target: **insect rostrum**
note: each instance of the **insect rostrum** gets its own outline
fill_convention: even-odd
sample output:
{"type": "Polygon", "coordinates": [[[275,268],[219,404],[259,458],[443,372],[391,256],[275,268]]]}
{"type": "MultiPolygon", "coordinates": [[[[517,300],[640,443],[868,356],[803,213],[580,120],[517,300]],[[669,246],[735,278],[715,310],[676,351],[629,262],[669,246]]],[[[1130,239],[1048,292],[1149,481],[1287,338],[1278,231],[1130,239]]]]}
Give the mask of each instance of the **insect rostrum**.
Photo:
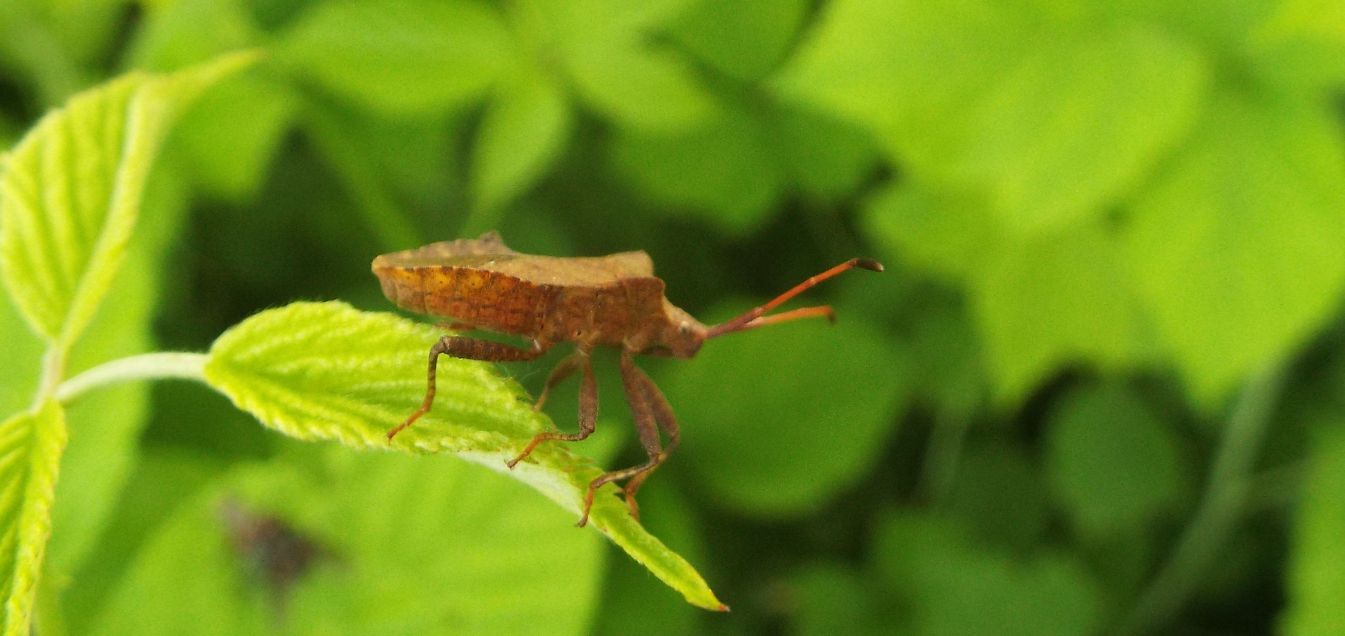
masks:
{"type": "Polygon", "coordinates": [[[492,341],[454,335],[445,335],[430,348],[426,392],[421,406],[388,434],[389,440],[430,410],[434,397],[438,355],[496,362],[534,360],[556,343],[573,342],[576,349],[552,370],[534,407],[540,410],[553,386],[577,371],[581,374],[577,433],[546,432],[536,435],[507,466],[511,468],[528,456],[538,444],[550,440],[581,441],[594,431],[598,400],[590,353],[597,346],[619,347],[622,384],[648,461],[637,466],[605,473],[588,484],[579,527],[586,524],[596,489],[609,482],[625,480],[624,496],[632,514],[638,518],[637,490],[678,444],[680,432],[672,409],[658,387],[634,364],[635,355],[659,355],[690,359],[708,338],[801,318],[834,316],[830,306],[813,306],[769,315],[765,314],[819,282],[856,267],[876,271],[884,269],[876,260],[853,258],[808,279],[770,301],[720,325],[706,326],[665,299],[663,281],[653,275],[653,263],[644,251],[625,252],[599,257],[556,257],[522,254],[509,249],[495,232],[477,238],[442,242],[376,257],[371,265],[386,297],[405,310],[451,319],[454,329],[481,329],[530,339],[531,348],[521,348],[492,341]],[[659,431],[668,437],[664,446],[659,431]]]}

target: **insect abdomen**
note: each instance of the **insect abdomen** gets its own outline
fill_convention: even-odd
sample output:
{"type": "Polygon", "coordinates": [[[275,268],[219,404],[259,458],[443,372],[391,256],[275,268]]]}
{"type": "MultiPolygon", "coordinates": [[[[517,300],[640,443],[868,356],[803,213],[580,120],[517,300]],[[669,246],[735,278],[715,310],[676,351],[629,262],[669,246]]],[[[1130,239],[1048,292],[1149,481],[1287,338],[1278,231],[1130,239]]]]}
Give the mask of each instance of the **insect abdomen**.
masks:
{"type": "Polygon", "coordinates": [[[539,310],[547,305],[547,290],[509,276],[473,268],[442,266],[426,266],[409,268],[393,268],[380,273],[384,294],[398,306],[410,311],[448,318],[492,331],[528,336],[537,335],[541,323],[539,310]]]}

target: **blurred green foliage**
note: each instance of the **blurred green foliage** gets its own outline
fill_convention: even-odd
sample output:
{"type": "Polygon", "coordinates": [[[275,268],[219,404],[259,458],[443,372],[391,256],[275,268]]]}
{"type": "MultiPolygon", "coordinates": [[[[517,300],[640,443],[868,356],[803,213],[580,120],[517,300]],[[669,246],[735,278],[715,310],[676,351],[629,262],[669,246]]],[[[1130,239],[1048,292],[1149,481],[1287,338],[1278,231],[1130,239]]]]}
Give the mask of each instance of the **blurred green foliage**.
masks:
{"type": "MultiPolygon", "coordinates": [[[[1339,632],[1345,629],[1343,474],[1345,231],[1345,7],[1337,0],[1059,2],[1054,0],[486,1],[0,0],[0,144],[8,147],[74,94],[131,70],[172,71],[254,47],[267,59],[209,92],[175,127],[149,180],[126,260],[95,310],[67,364],[74,373],[133,352],[201,349],[253,312],[303,299],[341,299],[368,311],[389,311],[367,266],[376,253],[498,228],[517,250],[566,256],[648,250],[675,303],[707,321],[730,315],[856,253],[881,257],[886,274],[849,274],[808,294],[836,306],[839,323],[786,325],[709,342],[697,360],[645,362],[679,414],[685,445],[649,483],[642,510],[646,524],[698,567],[732,614],[703,614],[540,497],[502,476],[452,458],[373,454],[279,437],[192,383],[130,384],[84,395],[64,413],[68,432],[35,614],[41,633],[319,632],[328,633],[852,633],[1339,632]]],[[[51,410],[25,414],[40,383],[43,343],[22,320],[13,289],[0,305],[3,471],[51,410]]],[[[639,461],[610,357],[598,358],[603,410],[597,436],[574,448],[614,468],[639,461]]],[[[535,364],[502,367],[534,393],[560,352],[535,364]]],[[[575,421],[572,384],[546,409],[563,428],[575,421]]],[[[69,180],[76,200],[107,198],[106,184],[69,180]]],[[[67,325],[52,317],[42,331],[60,340],[67,325]]],[[[15,552],[4,542],[7,587],[15,552]]]]}

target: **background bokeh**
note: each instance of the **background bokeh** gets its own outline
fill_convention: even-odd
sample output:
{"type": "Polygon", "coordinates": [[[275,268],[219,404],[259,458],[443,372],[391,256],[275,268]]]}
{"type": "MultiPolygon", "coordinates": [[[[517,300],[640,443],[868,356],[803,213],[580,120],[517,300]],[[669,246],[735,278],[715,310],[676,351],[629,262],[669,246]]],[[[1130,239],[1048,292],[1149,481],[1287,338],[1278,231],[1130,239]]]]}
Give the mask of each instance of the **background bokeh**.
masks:
{"type": "MultiPolygon", "coordinates": [[[[674,302],[707,322],[722,320],[847,257],[871,254],[889,271],[848,273],[807,295],[837,307],[837,325],[796,323],[711,341],[695,360],[645,362],[679,414],[685,443],[641,493],[645,525],[695,564],[733,613],[698,611],[566,513],[508,478],[448,457],[411,458],[302,444],[266,430],[203,387],[184,383],[122,386],[74,405],[37,618],[42,633],[914,633],[1342,633],[1345,625],[1345,143],[1345,5],[1337,0],[950,0],[574,1],[0,0],[0,148],[74,93],[130,69],[172,70],[246,47],[267,52],[264,64],[212,91],[177,128],[153,178],[130,260],[75,361],[75,369],[140,350],[203,350],[222,331],[258,310],[301,299],[342,299],[368,310],[391,310],[367,268],[374,254],[497,228],[515,250],[563,256],[648,250],[674,302]]],[[[41,348],[7,303],[0,306],[0,403],[6,415],[29,403],[41,348]]],[[[640,461],[611,356],[598,358],[603,404],[597,436],[580,447],[613,468],[640,461]]],[[[536,364],[501,367],[535,392],[560,352],[536,364]]],[[[565,387],[547,410],[563,429],[574,426],[575,387],[565,387]]]]}

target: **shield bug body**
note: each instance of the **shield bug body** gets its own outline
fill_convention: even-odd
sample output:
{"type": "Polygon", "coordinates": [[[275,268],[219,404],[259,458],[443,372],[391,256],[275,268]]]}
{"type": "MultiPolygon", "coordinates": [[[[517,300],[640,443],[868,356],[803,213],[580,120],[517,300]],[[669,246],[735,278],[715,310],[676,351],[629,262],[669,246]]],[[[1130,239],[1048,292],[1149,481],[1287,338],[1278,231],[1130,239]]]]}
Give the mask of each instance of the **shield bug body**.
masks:
{"type": "Polygon", "coordinates": [[[671,407],[650,378],[633,363],[635,355],[648,354],[687,358],[694,356],[707,338],[801,318],[834,316],[829,306],[806,307],[768,316],[768,312],[821,281],[855,267],[882,272],[880,263],[867,259],[851,259],[810,278],[767,303],[719,325],[706,326],[664,298],[664,281],[654,276],[652,261],[642,250],[599,257],[565,258],[522,254],[509,249],[493,231],[477,238],[440,242],[415,249],[378,256],[371,265],[385,295],[402,309],[450,319],[454,329],[479,329],[522,337],[531,341],[528,348],[456,335],[445,335],[430,348],[427,389],[421,407],[388,433],[389,440],[432,408],[437,360],[440,354],[485,361],[519,361],[536,359],[558,342],[573,342],[576,348],[549,375],[534,407],[540,410],[553,386],[578,370],[581,375],[578,415],[579,430],[575,433],[546,432],[536,435],[507,466],[511,468],[528,456],[537,445],[548,440],[581,441],[594,431],[597,408],[597,387],[590,361],[591,350],[599,346],[619,347],[622,384],[648,461],[637,466],[605,473],[588,485],[579,526],[585,525],[596,489],[609,482],[627,480],[623,493],[632,514],[638,516],[636,494],[641,485],[679,443],[679,430],[671,407]],[[661,440],[660,428],[667,437],[666,447],[661,440]]]}

